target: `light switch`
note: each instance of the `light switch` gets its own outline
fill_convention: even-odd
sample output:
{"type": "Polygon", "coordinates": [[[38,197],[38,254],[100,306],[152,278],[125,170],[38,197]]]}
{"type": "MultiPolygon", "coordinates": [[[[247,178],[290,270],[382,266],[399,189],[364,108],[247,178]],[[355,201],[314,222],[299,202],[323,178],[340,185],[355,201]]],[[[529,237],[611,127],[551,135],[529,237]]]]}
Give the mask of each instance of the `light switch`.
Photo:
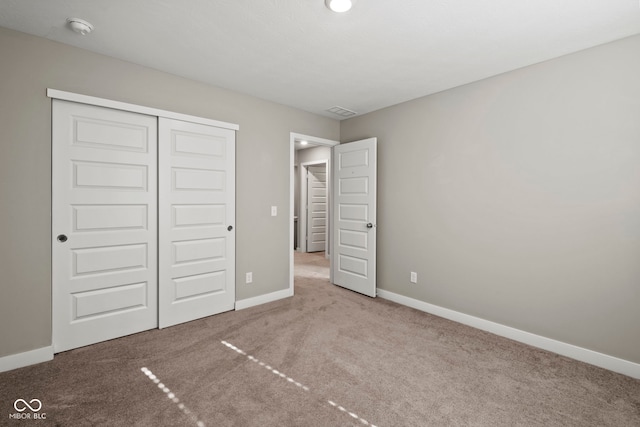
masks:
{"type": "Polygon", "coordinates": [[[277,216],[277,206],[271,206],[271,216],[277,216]]]}

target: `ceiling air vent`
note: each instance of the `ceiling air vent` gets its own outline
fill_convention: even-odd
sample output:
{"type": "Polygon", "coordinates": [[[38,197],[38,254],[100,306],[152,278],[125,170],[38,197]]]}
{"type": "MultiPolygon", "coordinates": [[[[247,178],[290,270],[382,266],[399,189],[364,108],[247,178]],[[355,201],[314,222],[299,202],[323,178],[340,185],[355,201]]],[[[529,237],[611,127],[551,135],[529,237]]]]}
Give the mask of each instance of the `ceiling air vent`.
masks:
{"type": "Polygon", "coordinates": [[[348,117],[356,115],[357,113],[351,110],[343,108],[338,106],[334,106],[324,111],[326,111],[335,114],[342,117],[348,117]]]}

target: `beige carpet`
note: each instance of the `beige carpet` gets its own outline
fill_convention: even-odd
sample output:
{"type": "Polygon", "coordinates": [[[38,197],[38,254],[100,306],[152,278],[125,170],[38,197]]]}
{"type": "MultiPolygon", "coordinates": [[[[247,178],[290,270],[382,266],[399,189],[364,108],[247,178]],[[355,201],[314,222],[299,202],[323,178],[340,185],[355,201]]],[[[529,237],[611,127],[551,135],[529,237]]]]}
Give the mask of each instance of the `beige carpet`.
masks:
{"type": "Polygon", "coordinates": [[[640,381],[597,368],[382,300],[365,297],[329,284],[323,254],[296,254],[300,264],[296,269],[296,296],[250,309],[227,313],[162,330],[154,330],[60,354],[51,362],[0,374],[0,425],[129,426],[543,426],[640,426],[640,381]],[[46,420],[34,421],[8,419],[16,399],[40,399],[46,420]]]}

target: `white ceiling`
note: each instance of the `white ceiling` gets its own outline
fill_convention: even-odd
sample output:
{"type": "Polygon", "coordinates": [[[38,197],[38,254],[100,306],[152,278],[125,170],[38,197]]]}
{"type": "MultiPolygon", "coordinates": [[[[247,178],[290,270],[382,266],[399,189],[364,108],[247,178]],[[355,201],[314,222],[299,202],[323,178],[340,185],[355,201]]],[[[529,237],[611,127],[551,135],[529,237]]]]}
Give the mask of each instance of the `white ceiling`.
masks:
{"type": "Polygon", "coordinates": [[[327,10],[321,0],[0,0],[0,26],[32,34],[218,86],[334,118],[341,118],[324,110],[339,105],[361,114],[628,36],[640,33],[640,0],[358,0],[350,13],[336,14],[327,10]],[[79,36],[66,27],[67,17],[79,17],[92,23],[96,29],[88,36],[79,36]]]}

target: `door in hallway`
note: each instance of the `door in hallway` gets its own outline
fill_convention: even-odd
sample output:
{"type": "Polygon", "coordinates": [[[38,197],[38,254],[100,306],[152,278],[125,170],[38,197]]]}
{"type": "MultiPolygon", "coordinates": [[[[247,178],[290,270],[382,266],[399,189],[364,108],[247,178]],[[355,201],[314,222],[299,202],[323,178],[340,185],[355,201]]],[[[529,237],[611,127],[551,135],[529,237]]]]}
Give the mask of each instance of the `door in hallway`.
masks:
{"type": "Polygon", "coordinates": [[[307,252],[312,252],[325,251],[326,247],[327,202],[327,169],[326,164],[312,165],[307,167],[307,252]]]}

